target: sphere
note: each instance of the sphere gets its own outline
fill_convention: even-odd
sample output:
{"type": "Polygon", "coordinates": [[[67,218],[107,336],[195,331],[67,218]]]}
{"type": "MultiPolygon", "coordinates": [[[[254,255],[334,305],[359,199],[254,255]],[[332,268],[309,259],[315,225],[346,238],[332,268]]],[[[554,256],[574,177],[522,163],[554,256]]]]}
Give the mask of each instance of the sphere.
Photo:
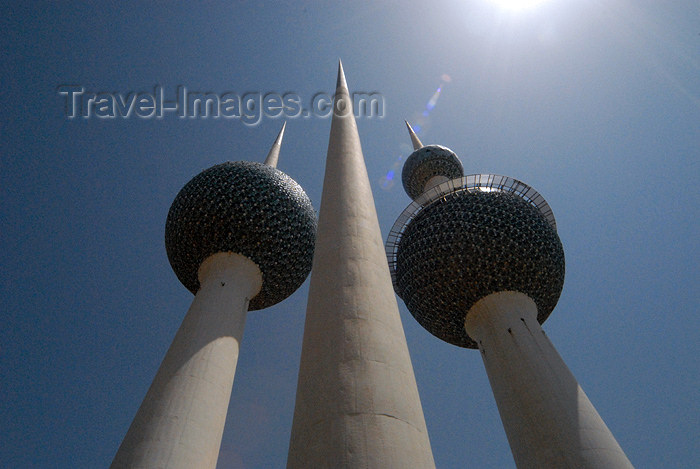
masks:
{"type": "Polygon", "coordinates": [[[427,145],[415,151],[407,158],[402,171],[402,182],[404,189],[411,199],[415,199],[423,193],[426,183],[432,178],[436,176],[443,176],[450,180],[463,176],[463,169],[462,164],[456,154],[446,147],[438,145],[427,145]]]}
{"type": "Polygon", "coordinates": [[[398,295],[403,299],[411,313],[422,326],[434,335],[454,345],[477,349],[477,345],[466,333],[464,323],[467,312],[480,299],[492,293],[503,291],[516,291],[526,294],[534,300],[538,310],[538,322],[543,323],[555,306],[563,287],[565,269],[563,248],[556,231],[538,209],[516,195],[500,191],[462,190],[448,193],[425,207],[409,222],[399,240],[396,255],[395,287],[398,295]]]}
{"type": "Polygon", "coordinates": [[[276,304],[289,296],[303,283],[311,269],[316,230],[316,216],[308,196],[294,180],[275,168],[254,162],[238,161],[216,165],[198,174],[183,187],[174,200],[168,214],[165,230],[166,251],[171,265],[179,280],[194,294],[199,289],[198,270],[205,258],[219,252],[233,252],[247,257],[257,264],[264,276],[261,291],[250,301],[249,310],[257,310],[276,304]]]}

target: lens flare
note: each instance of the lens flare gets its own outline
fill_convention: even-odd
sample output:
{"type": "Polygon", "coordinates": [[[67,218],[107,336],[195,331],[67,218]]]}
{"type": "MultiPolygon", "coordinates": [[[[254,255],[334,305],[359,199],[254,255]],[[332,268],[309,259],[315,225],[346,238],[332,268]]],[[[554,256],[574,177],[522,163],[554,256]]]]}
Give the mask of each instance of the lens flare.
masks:
{"type": "MultiPolygon", "coordinates": [[[[447,74],[443,74],[439,85],[428,101],[423,111],[414,115],[411,121],[414,132],[419,135],[429,122],[430,114],[435,107],[439,99],[445,84],[452,81],[451,77],[447,74]]],[[[402,148],[402,151],[386,174],[379,181],[380,187],[385,190],[389,190],[394,186],[396,174],[401,170],[401,166],[406,150],[409,154],[412,150],[411,147],[402,148]]]]}

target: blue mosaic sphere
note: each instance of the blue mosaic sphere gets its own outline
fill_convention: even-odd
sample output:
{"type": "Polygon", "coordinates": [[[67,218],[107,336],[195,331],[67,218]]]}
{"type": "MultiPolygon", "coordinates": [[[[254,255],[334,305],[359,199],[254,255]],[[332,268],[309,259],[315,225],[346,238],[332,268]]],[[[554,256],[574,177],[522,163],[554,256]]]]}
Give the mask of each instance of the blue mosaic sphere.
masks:
{"type": "Polygon", "coordinates": [[[556,230],[536,207],[514,194],[499,191],[461,190],[448,193],[422,208],[406,226],[398,241],[395,269],[395,289],[417,321],[432,334],[449,343],[463,347],[477,348],[477,344],[466,332],[464,322],[469,309],[484,296],[501,291],[518,291],[531,297],[537,306],[539,323],[543,323],[555,307],[563,287],[565,270],[564,252],[556,230]]]}
{"type": "Polygon", "coordinates": [[[317,224],[315,212],[307,195],[293,179],[275,168],[254,162],[238,161],[216,165],[198,174],[183,187],[174,200],[168,214],[165,230],[165,244],[169,261],[179,280],[194,294],[199,289],[198,268],[207,257],[220,252],[238,253],[250,259],[260,268],[263,278],[262,290],[250,301],[249,310],[257,310],[276,304],[291,295],[304,281],[311,270],[317,224]]]}
{"type": "Polygon", "coordinates": [[[462,164],[457,155],[448,148],[438,145],[427,145],[415,151],[407,158],[402,171],[402,182],[404,189],[411,199],[415,199],[424,192],[425,185],[432,177],[439,176],[445,177],[450,180],[464,176],[462,164]]]}

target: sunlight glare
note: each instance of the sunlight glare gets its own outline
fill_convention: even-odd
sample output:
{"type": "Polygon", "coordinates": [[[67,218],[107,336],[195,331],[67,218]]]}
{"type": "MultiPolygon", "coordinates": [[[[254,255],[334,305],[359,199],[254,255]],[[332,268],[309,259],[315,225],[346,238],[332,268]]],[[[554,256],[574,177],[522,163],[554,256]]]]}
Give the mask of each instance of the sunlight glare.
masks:
{"type": "Polygon", "coordinates": [[[521,10],[525,9],[532,8],[544,2],[546,0],[488,0],[492,3],[504,9],[513,10],[521,10]]]}

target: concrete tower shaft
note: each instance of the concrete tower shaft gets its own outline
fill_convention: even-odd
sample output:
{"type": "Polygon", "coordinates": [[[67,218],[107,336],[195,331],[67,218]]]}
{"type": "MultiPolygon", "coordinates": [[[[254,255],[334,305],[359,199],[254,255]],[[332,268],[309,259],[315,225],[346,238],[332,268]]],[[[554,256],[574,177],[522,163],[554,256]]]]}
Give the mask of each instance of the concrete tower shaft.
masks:
{"type": "Polygon", "coordinates": [[[216,466],[247,313],[250,307],[261,308],[275,303],[287,297],[304,281],[311,267],[316,223],[315,214],[305,193],[292,179],[274,168],[282,135],[281,131],[264,164],[246,162],[224,163],[205,170],[185,185],[173,202],[166,223],[166,248],[171,265],[182,283],[195,294],[195,298],[162,363],[112,463],[112,468],[212,468],[216,466]]]}
{"type": "Polygon", "coordinates": [[[111,465],[112,469],[123,468],[136,469],[167,468],[171,469],[214,468],[217,461],[244,328],[249,299],[258,293],[262,284],[262,273],[253,262],[241,255],[229,253],[218,253],[206,259],[198,271],[201,285],[111,465]]]}
{"type": "Polygon", "coordinates": [[[348,90],[341,63],[339,70],[319,218],[318,233],[310,284],[297,393],[287,468],[431,468],[434,463],[414,375],[384,253],[381,235],[348,90]]]}
{"type": "Polygon", "coordinates": [[[478,344],[517,468],[554,468],[629,469],[632,465],[577,381],[541,328],[537,318],[537,308],[533,300],[523,293],[510,291],[491,294],[478,301],[466,314],[465,327],[468,333],[478,344]]]}

